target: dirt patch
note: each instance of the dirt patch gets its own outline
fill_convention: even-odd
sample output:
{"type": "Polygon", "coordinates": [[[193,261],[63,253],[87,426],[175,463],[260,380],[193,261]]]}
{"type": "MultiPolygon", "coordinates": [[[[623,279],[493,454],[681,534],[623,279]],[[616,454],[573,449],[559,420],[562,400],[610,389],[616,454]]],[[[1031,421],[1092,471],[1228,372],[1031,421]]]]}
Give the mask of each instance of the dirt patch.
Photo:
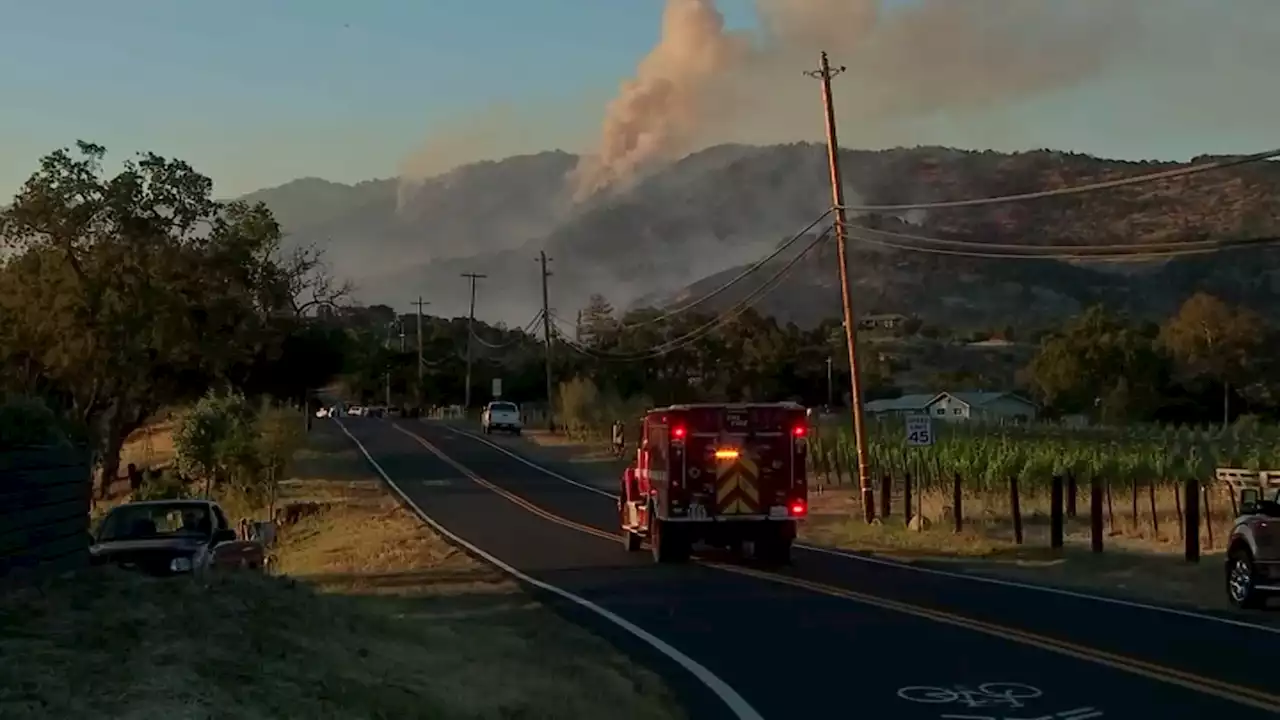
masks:
{"type": "Polygon", "coordinates": [[[617,652],[613,647],[531,599],[504,576],[453,548],[393,501],[335,429],[317,426],[309,453],[281,497],[287,502],[315,502],[325,509],[282,530],[275,552],[278,576],[231,572],[199,580],[156,581],[117,571],[86,572],[33,587],[0,588],[0,655],[22,661],[0,663],[0,716],[7,718],[279,718],[283,717],[438,718],[682,718],[683,713],[658,677],[617,652]]]}

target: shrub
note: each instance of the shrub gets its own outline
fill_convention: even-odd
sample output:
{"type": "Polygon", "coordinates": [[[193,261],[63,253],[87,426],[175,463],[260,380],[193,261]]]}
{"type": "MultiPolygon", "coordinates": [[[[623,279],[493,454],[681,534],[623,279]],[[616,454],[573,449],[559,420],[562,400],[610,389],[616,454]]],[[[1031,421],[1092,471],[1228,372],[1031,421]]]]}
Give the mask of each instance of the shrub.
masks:
{"type": "Polygon", "coordinates": [[[221,394],[211,391],[179,418],[173,433],[176,467],[180,474],[195,479],[203,480],[207,488],[222,484],[242,484],[250,481],[259,469],[256,441],[256,413],[244,396],[237,393],[221,394]]]}
{"type": "Polygon", "coordinates": [[[69,445],[68,438],[57,415],[39,398],[23,395],[11,395],[0,398],[0,451],[5,451],[33,447],[62,446],[69,445]]]}
{"type": "Polygon", "coordinates": [[[134,494],[133,500],[160,500],[179,499],[193,496],[192,488],[185,484],[181,475],[169,467],[157,476],[148,476],[144,478],[142,485],[134,494]]]}

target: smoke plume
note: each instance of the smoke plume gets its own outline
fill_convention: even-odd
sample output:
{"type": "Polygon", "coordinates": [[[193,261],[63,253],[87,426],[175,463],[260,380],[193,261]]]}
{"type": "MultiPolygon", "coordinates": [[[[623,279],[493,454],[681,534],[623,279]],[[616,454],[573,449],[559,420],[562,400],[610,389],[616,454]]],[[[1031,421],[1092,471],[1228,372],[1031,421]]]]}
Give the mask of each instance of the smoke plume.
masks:
{"type": "Polygon", "coordinates": [[[579,199],[631,178],[650,167],[672,161],[706,144],[727,141],[776,141],[783,135],[812,137],[821,126],[815,81],[805,81],[800,72],[815,67],[819,50],[829,51],[834,62],[849,66],[840,80],[838,98],[845,143],[889,130],[903,118],[985,108],[1068,87],[1093,76],[1109,63],[1136,19],[1130,0],[923,0],[889,12],[876,0],[756,0],[759,30],[750,34],[729,32],[713,0],[667,0],[660,39],[608,106],[596,151],[581,162],[571,179],[579,199]]]}
{"type": "Polygon", "coordinates": [[[597,153],[584,159],[572,178],[579,198],[630,176],[642,165],[654,159],[667,158],[688,147],[710,112],[711,87],[727,72],[745,60],[747,47],[744,39],[726,33],[723,18],[712,0],[668,0],[663,13],[660,42],[638,65],[635,78],[624,83],[619,94],[607,107],[604,130],[597,153]]]}

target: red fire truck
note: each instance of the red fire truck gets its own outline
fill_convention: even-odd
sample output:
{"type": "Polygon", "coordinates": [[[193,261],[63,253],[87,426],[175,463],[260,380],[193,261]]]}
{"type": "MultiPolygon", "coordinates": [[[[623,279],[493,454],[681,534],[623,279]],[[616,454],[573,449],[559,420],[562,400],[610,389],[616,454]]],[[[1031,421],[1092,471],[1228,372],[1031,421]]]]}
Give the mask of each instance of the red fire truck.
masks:
{"type": "Polygon", "coordinates": [[[629,551],[639,551],[646,540],[657,563],[686,561],[695,541],[739,551],[750,542],[755,558],[770,563],[788,563],[798,523],[808,514],[806,469],[807,419],[804,407],[794,403],[677,405],[649,410],[644,416],[636,463],[624,472],[619,508],[622,536],[629,551]]]}

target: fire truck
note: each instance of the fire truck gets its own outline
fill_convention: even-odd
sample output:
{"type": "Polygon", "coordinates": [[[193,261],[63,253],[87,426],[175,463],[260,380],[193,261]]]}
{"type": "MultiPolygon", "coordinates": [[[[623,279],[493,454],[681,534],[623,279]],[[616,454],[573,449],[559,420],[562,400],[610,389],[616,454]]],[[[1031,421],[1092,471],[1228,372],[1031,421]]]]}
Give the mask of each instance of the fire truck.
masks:
{"type": "Polygon", "coordinates": [[[754,559],[769,563],[787,564],[798,524],[808,513],[806,463],[808,423],[805,408],[795,403],[747,404],[685,404],[653,409],[644,414],[635,464],[625,470],[618,504],[622,537],[629,551],[640,551],[647,540],[656,563],[687,561],[695,542],[742,552],[749,542],[754,559]]]}

